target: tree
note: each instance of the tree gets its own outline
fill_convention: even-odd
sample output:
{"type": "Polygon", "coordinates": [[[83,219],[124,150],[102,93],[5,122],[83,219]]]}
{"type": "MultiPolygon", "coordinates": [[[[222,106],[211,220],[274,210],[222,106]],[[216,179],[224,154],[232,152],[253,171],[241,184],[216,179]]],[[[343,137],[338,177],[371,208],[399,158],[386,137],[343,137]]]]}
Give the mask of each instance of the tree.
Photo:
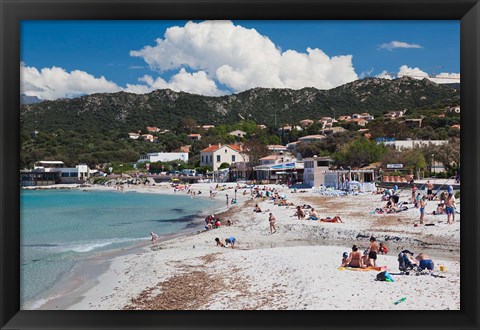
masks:
{"type": "Polygon", "coordinates": [[[382,144],[378,144],[374,141],[371,141],[363,138],[359,138],[343,146],[340,151],[334,154],[334,158],[338,165],[349,166],[354,167],[358,167],[369,164],[375,162],[380,161],[386,153],[388,149],[382,144]]]}
{"type": "Polygon", "coordinates": [[[249,159],[249,163],[254,165],[258,164],[260,158],[267,156],[269,152],[268,148],[257,139],[251,139],[247,141],[246,141],[244,145],[245,149],[245,153],[248,155],[249,159]]]}
{"type": "Polygon", "coordinates": [[[231,167],[230,166],[230,164],[225,162],[223,162],[219,167],[219,169],[223,169],[231,167]]]}

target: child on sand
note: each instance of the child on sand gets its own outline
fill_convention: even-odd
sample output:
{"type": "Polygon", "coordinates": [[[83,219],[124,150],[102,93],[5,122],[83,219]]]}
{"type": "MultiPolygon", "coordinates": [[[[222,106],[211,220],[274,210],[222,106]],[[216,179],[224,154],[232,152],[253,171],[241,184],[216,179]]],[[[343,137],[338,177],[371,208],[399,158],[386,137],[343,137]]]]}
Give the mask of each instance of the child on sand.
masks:
{"type": "Polygon", "coordinates": [[[271,212],[270,214],[269,212],[269,220],[268,218],[270,225],[270,233],[272,234],[276,232],[276,227],[275,225],[276,219],[271,212]]]}
{"type": "Polygon", "coordinates": [[[229,243],[230,245],[233,250],[236,241],[235,237],[231,236],[231,237],[225,239],[225,247],[228,247],[229,243]]]}
{"type": "Polygon", "coordinates": [[[380,254],[387,254],[388,252],[388,248],[384,244],[382,241],[379,245],[379,250],[380,254]]]}
{"type": "Polygon", "coordinates": [[[218,237],[216,239],[215,237],[216,246],[225,247],[225,244],[222,243],[218,237]]]}
{"type": "Polygon", "coordinates": [[[348,258],[348,253],[346,252],[344,252],[342,256],[341,266],[344,267],[342,266],[346,265],[346,262],[348,258]]]}
{"type": "Polygon", "coordinates": [[[310,220],[318,220],[318,215],[314,208],[312,208],[310,214],[310,220]]]}
{"type": "Polygon", "coordinates": [[[377,242],[376,243],[376,238],[372,236],[370,239],[369,255],[368,256],[370,260],[373,260],[373,266],[376,267],[376,263],[377,255],[379,251],[379,246],[377,242]]]}

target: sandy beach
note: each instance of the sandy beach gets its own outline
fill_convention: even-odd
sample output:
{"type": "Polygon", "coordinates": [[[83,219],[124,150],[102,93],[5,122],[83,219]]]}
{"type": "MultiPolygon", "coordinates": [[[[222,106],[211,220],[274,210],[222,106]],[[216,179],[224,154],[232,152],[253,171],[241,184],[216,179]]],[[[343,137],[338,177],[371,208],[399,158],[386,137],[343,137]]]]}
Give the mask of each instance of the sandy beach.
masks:
{"type": "MultiPolygon", "coordinates": [[[[153,245],[149,241],[132,252],[106,257],[101,261],[109,266],[91,280],[81,282],[73,293],[50,300],[42,309],[99,310],[140,309],[198,309],[202,310],[247,309],[328,310],[332,309],[403,310],[460,310],[460,214],[456,214],[456,222],[448,226],[446,215],[430,215],[437,205],[434,201],[427,203],[425,221],[430,226],[418,225],[420,211],[408,203],[408,210],[392,214],[374,214],[374,209],[385,205],[380,195],[364,194],[341,196],[324,196],[310,189],[295,194],[285,186],[269,185],[295,205],[307,204],[315,208],[321,218],[339,215],[344,223],[324,223],[317,221],[296,219],[294,206],[277,206],[270,200],[253,199],[249,189],[238,189],[236,205],[225,206],[215,214],[225,224],[227,220],[232,220],[234,225],[173,238],[153,245]],[[362,251],[368,247],[371,234],[390,248],[389,254],[378,256],[377,265],[386,266],[395,282],[374,281],[378,271],[339,270],[343,252],[350,252],[352,244],[358,244],[362,251]],[[435,275],[399,275],[397,255],[402,249],[428,253],[435,262],[435,275]],[[230,236],[236,237],[235,249],[217,247],[214,240],[217,236],[221,241],[230,236]],[[270,235],[268,217],[270,211],[277,218],[277,232],[270,235]],[[256,202],[262,210],[261,214],[252,212],[256,202]],[[402,303],[394,304],[400,298],[406,298],[402,303]],[[443,272],[439,271],[440,264],[447,269],[443,272]]],[[[173,188],[166,184],[126,187],[125,191],[148,193],[174,194],[173,188]]],[[[231,201],[236,183],[227,183],[216,190],[215,199],[226,201],[227,193],[231,201]]],[[[212,184],[198,183],[191,186],[192,190],[203,193],[195,198],[208,198],[212,184]]],[[[411,195],[409,190],[400,191],[400,200],[407,201],[411,195]]],[[[110,187],[91,186],[77,189],[115,189],[110,187]]],[[[175,194],[187,194],[184,190],[175,194]]]]}

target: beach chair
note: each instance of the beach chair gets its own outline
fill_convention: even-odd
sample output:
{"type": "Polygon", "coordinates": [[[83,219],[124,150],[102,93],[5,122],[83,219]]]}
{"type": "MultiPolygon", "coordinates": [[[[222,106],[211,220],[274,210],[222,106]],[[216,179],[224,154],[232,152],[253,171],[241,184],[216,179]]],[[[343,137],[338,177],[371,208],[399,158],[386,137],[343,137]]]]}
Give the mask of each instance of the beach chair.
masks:
{"type": "Polygon", "coordinates": [[[422,270],[416,265],[412,264],[407,254],[407,253],[413,255],[413,253],[407,250],[403,250],[403,251],[399,253],[398,258],[399,266],[399,270],[403,273],[401,274],[409,275],[410,271],[416,272],[420,272],[422,270]]]}

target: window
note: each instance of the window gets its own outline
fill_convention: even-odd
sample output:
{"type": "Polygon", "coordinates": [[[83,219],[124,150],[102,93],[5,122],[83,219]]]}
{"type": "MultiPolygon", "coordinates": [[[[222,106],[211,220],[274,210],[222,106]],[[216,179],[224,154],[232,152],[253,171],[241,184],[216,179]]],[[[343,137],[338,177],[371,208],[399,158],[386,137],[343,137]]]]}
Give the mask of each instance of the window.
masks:
{"type": "Polygon", "coordinates": [[[232,157],[232,162],[233,162],[237,161],[235,159],[235,155],[232,155],[231,159],[232,157]]]}
{"type": "Polygon", "coordinates": [[[217,162],[220,162],[221,160],[221,156],[219,155],[217,155],[217,162]]]}
{"type": "Polygon", "coordinates": [[[204,163],[204,156],[202,154],[201,158],[201,162],[204,163]]]}

